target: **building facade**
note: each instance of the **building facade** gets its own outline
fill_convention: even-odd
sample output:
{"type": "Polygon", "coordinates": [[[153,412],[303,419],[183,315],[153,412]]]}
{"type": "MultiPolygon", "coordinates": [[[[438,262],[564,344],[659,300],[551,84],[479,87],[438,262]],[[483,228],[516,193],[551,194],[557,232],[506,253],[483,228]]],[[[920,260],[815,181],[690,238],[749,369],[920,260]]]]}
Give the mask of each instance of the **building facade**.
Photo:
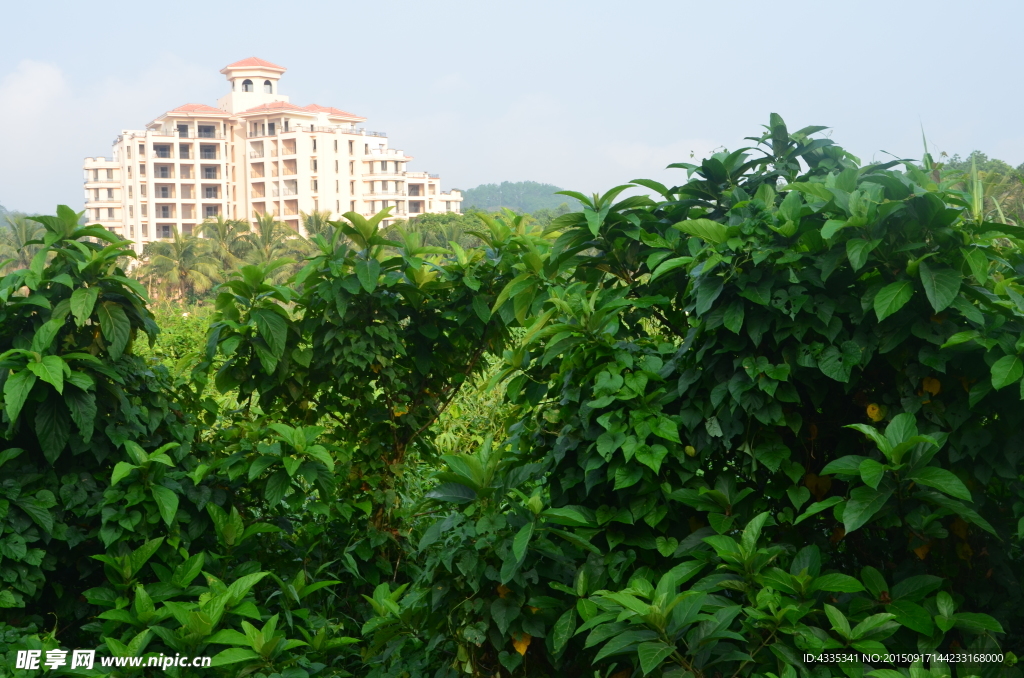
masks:
{"type": "Polygon", "coordinates": [[[189,103],[160,115],[142,130],[123,130],[114,142],[112,157],[85,158],[86,218],[134,241],[139,252],[146,242],[170,237],[175,226],[183,233],[199,233],[202,221],[220,216],[252,222],[260,215],[271,214],[301,234],[301,213],[330,212],[333,220],[350,211],[369,216],[389,206],[391,218],[406,218],[425,213],[461,212],[461,191],[442,192],[439,175],[406,170],[412,157],[388,146],[388,135],[359,127],[365,118],[331,107],[317,105],[297,106],[277,90],[286,68],[252,57],[222,68],[232,89],[213,106],[189,103]]]}

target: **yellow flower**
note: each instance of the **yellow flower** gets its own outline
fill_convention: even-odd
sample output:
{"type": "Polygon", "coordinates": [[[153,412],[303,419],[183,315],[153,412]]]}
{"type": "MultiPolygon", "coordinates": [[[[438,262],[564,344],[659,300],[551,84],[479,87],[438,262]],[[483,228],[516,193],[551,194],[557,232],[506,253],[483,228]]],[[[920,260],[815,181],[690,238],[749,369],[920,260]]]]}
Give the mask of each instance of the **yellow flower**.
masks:
{"type": "Polygon", "coordinates": [[[687,445],[684,449],[686,455],[692,458],[692,457],[696,456],[696,451],[694,447],[689,445],[687,445]]]}
{"type": "Polygon", "coordinates": [[[885,415],[883,408],[877,404],[872,403],[867,406],[866,411],[869,418],[875,422],[881,421],[885,415]]]}
{"type": "Polygon", "coordinates": [[[504,599],[510,592],[511,594],[511,589],[502,584],[497,587],[497,592],[500,598],[504,599]]]}
{"type": "Polygon", "coordinates": [[[939,394],[942,390],[941,383],[938,379],[931,377],[927,377],[923,379],[922,386],[923,391],[927,392],[934,396],[939,394]]]}

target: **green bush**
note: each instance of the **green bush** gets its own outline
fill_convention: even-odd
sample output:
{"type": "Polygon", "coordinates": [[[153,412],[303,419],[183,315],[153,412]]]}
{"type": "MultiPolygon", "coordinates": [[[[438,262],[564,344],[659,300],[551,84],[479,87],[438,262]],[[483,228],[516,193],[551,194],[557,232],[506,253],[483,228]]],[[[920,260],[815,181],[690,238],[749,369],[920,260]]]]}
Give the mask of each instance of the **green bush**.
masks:
{"type": "MultiPolygon", "coordinates": [[[[400,675],[401,658],[448,646],[447,664],[467,673],[646,675],[827,675],[841,670],[854,677],[889,665],[804,663],[803,655],[840,651],[863,653],[997,653],[1021,647],[1021,470],[1022,319],[1020,227],[975,221],[964,195],[942,184],[938,171],[904,162],[865,166],[811,128],[791,134],[775,115],[756,148],[718,154],[697,165],[680,165],[692,178],[678,188],[636,180],[662,197],[615,199],[625,186],[593,199],[572,193],[585,207],[551,225],[561,233],[548,257],[507,286],[494,309],[529,308],[534,315],[523,347],[507,356],[510,398],[531,410],[512,430],[511,448],[544,482],[532,496],[481,492],[467,459],[455,459],[430,497],[469,504],[440,518],[419,541],[426,568],[390,625],[374,621],[381,642],[403,652],[381,653],[379,675],[400,675]]],[[[1020,675],[1008,662],[931,663],[936,675],[1020,675]]]]}
{"type": "Polygon", "coordinates": [[[865,166],[811,127],[791,134],[776,115],[754,146],[685,166],[689,180],[677,187],[637,180],[660,197],[567,194],[584,206],[539,229],[527,216],[480,216],[473,248],[427,241],[423,234],[349,214],[312,237],[314,252],[285,283],[281,259],[243,266],[217,289],[216,307],[148,308],[144,288],[117,267],[131,247],[63,206],[55,217],[34,217],[45,229],[29,264],[0,278],[0,384],[4,392],[0,461],[0,674],[35,675],[13,666],[18,649],[97,648],[101,656],[152,653],[213,656],[211,669],[171,668],[170,675],[280,678],[514,676],[853,678],[1019,677],[1024,486],[1021,475],[1023,228],[985,221],[977,196],[926,160],[865,166]],[[926,664],[804,661],[824,652],[935,654],[926,664]],[[1003,656],[1000,661],[944,659],[959,653],[1003,656]],[[171,329],[156,344],[157,319],[171,329]]]}

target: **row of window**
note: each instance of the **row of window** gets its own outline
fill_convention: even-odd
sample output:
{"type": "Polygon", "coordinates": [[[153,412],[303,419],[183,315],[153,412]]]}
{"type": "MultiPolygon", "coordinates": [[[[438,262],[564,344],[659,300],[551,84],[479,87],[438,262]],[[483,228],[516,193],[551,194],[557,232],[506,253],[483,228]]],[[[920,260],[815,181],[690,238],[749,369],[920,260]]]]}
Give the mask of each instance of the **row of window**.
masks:
{"type": "MultiPolygon", "coordinates": [[[[173,158],[173,145],[169,144],[153,144],[153,156],[157,158],[173,158]]],[[[199,158],[202,159],[218,159],[218,146],[201,144],[199,158]]],[[[178,144],[178,159],[191,159],[193,150],[192,144],[178,144]]],[[[140,158],[145,157],[144,144],[139,145],[140,158]]]]}

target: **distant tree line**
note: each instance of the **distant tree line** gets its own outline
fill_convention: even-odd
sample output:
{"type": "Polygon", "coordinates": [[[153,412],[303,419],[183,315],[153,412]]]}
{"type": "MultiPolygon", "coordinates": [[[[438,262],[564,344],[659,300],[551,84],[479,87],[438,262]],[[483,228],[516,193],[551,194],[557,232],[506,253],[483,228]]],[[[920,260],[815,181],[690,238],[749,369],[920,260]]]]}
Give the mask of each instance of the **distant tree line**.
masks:
{"type": "MultiPolygon", "coordinates": [[[[484,184],[463,191],[463,199],[464,211],[468,212],[474,210],[493,212],[506,208],[522,213],[533,213],[543,209],[555,209],[567,202],[566,197],[555,194],[562,189],[554,185],[530,181],[514,182],[505,181],[499,184],[484,184]]],[[[576,207],[574,199],[571,206],[576,207]]]]}

